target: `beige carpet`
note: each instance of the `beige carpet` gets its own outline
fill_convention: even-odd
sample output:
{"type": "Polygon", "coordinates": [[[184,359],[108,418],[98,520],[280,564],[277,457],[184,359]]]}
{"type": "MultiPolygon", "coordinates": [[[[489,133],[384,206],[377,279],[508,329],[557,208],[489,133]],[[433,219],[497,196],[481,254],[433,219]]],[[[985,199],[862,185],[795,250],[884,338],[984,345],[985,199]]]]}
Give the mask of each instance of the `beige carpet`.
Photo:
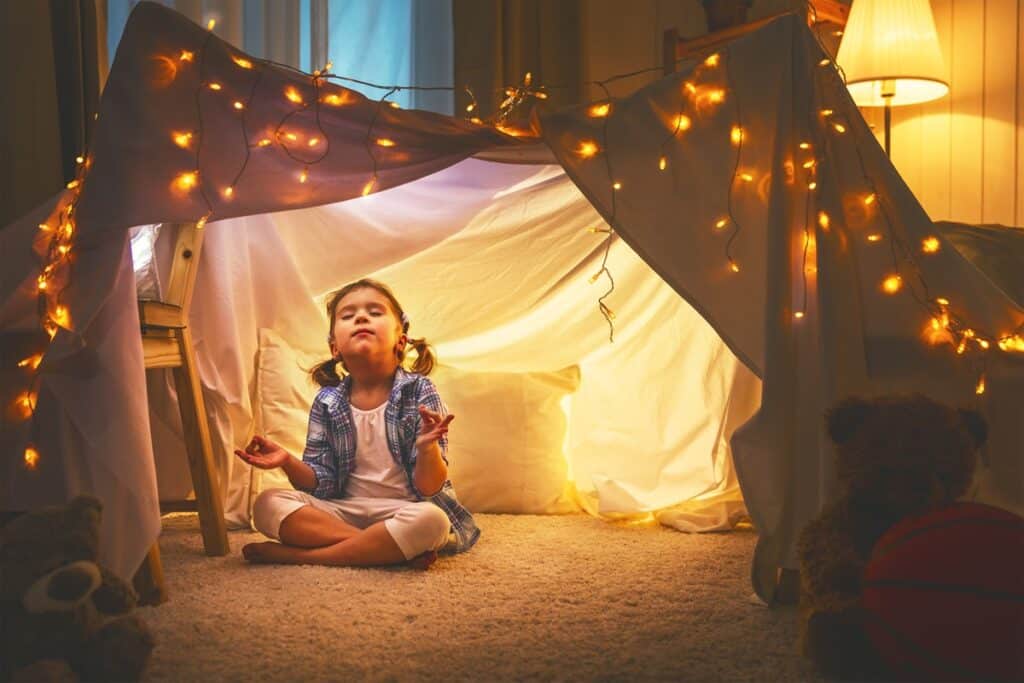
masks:
{"type": "Polygon", "coordinates": [[[555,517],[477,515],[483,538],[469,554],[441,558],[430,570],[248,566],[238,554],[242,545],[261,536],[242,532],[231,534],[233,554],[219,559],[203,556],[196,515],[166,516],[160,542],[170,599],[164,606],[140,610],[159,641],[145,679],[151,681],[475,680],[603,680],[768,681],[815,680],[795,650],[795,609],[771,610],[753,603],[748,578],[749,564],[756,537],[751,531],[691,536],[659,526],[619,526],[581,515],[555,517]]]}

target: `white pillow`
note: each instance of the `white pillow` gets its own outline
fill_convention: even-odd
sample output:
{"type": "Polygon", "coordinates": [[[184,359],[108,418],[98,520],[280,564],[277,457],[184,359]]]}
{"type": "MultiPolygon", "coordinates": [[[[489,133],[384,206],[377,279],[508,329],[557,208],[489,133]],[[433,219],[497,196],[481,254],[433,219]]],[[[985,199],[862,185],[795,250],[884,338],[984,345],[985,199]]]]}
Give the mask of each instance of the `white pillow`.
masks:
{"type": "Polygon", "coordinates": [[[450,427],[449,450],[450,477],[459,500],[471,511],[534,514],[558,514],[578,511],[568,477],[568,466],[563,447],[568,426],[561,404],[562,399],[577,389],[581,380],[578,365],[555,372],[511,373],[468,372],[440,365],[430,375],[449,411],[456,416],[450,427]]]}
{"type": "MultiPolygon", "coordinates": [[[[295,457],[301,459],[305,444],[310,406],[320,388],[310,377],[308,369],[327,358],[327,351],[319,355],[295,350],[272,329],[262,328],[258,330],[259,346],[257,373],[257,433],[281,446],[295,457]]],[[[271,488],[293,488],[282,469],[266,470],[252,468],[250,506],[261,491],[271,488]]]]}
{"type": "MultiPolygon", "coordinates": [[[[579,511],[567,474],[567,462],[563,449],[567,425],[560,401],[578,387],[581,378],[577,365],[555,372],[513,373],[470,372],[440,365],[430,375],[449,411],[456,415],[449,434],[449,474],[459,500],[472,511],[535,514],[559,514],[579,511]]],[[[295,350],[272,329],[260,328],[257,373],[257,431],[300,459],[304,448],[309,408],[319,388],[310,378],[307,369],[326,358],[322,355],[295,350]]],[[[251,499],[267,488],[292,488],[281,469],[266,471],[253,468],[251,499]]]]}

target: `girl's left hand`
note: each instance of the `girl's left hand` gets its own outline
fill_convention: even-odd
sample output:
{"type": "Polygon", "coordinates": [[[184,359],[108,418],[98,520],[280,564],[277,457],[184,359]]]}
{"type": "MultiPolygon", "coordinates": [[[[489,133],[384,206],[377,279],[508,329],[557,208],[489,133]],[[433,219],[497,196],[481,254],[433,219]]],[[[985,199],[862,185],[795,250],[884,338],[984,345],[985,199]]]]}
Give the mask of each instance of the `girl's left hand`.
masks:
{"type": "Polygon", "coordinates": [[[421,448],[435,442],[442,437],[447,435],[448,431],[448,426],[455,416],[451,414],[443,416],[439,413],[430,410],[421,404],[419,410],[421,421],[419,433],[416,439],[416,444],[417,448],[421,448]]]}

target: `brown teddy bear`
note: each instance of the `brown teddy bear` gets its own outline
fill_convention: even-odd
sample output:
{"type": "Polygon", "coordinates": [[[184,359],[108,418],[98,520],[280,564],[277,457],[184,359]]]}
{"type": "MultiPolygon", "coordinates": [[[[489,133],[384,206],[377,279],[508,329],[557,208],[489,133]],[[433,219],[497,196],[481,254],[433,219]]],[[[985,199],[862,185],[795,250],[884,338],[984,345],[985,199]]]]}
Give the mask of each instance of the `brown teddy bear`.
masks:
{"type": "Polygon", "coordinates": [[[798,544],[801,583],[800,616],[802,649],[824,676],[850,680],[875,680],[887,678],[885,667],[873,649],[863,627],[864,614],[861,607],[861,578],[876,541],[894,524],[903,518],[952,503],[968,491],[981,447],[987,439],[987,425],[975,411],[956,410],[918,394],[885,396],[870,400],[852,397],[837,404],[826,415],[827,431],[837,450],[838,496],[802,531],[798,544]]]}
{"type": "Polygon", "coordinates": [[[16,518],[0,530],[0,664],[0,681],[138,681],[155,643],[145,623],[132,613],[137,598],[129,585],[97,563],[101,502],[93,497],[79,496],[67,505],[37,510],[16,518]]]}

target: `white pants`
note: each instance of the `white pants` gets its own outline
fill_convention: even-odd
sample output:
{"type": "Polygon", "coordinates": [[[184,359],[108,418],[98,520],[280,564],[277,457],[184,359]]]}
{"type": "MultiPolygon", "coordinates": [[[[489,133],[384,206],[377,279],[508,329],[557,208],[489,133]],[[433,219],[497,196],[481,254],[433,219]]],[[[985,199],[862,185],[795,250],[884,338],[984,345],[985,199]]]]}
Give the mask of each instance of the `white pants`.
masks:
{"type": "Polygon", "coordinates": [[[401,550],[406,559],[411,559],[429,550],[438,550],[444,547],[449,540],[450,520],[441,508],[428,501],[417,502],[408,500],[372,498],[320,499],[301,491],[289,489],[268,489],[261,493],[255,501],[253,511],[253,524],[258,531],[272,538],[279,539],[279,529],[284,519],[302,507],[307,505],[336,516],[349,525],[364,529],[379,521],[383,521],[387,530],[401,550]]]}

